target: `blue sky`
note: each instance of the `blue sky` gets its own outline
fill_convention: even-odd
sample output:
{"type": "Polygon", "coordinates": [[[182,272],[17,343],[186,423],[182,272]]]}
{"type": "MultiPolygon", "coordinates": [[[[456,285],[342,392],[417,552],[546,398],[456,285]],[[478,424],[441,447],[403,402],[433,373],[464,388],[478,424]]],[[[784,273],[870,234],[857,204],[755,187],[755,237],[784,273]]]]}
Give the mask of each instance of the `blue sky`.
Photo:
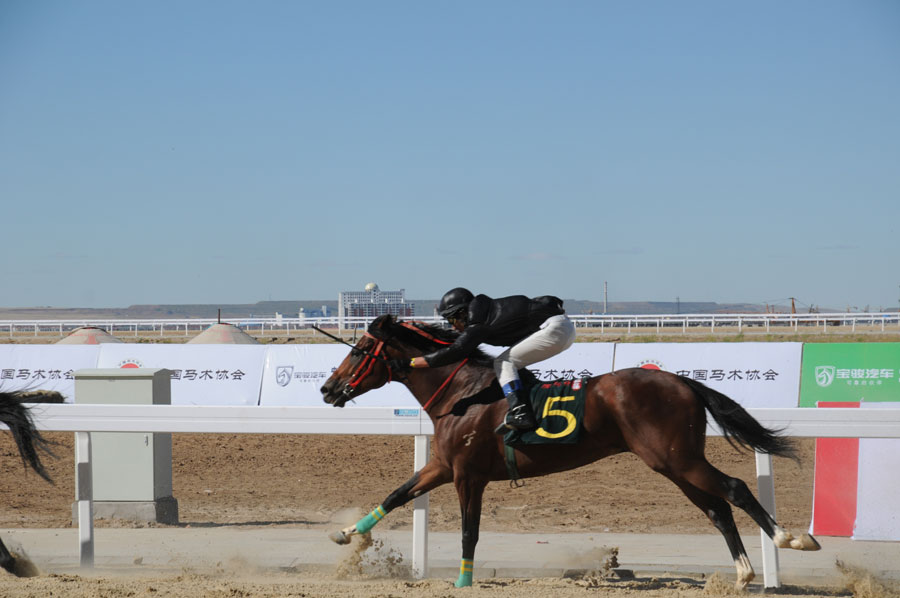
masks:
{"type": "Polygon", "coordinates": [[[519,293],[600,300],[607,280],[610,300],[773,302],[792,296],[807,304],[841,309],[897,307],[900,294],[900,2],[884,1],[586,1],[396,2],[60,1],[2,0],[0,4],[0,192],[2,215],[0,306],[112,307],[151,303],[240,303],[271,299],[327,299],[375,280],[383,289],[405,288],[410,298],[434,298],[455,285],[496,296],[519,293]]]}

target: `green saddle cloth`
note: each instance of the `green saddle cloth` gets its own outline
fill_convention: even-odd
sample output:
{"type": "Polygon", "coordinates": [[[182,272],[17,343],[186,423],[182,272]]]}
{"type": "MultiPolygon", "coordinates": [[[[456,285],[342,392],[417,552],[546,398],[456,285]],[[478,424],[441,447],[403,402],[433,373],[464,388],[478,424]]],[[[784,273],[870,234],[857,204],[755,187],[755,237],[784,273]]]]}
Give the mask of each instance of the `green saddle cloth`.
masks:
{"type": "Polygon", "coordinates": [[[530,399],[538,425],[535,430],[524,432],[510,430],[504,436],[504,443],[508,445],[535,444],[573,444],[578,442],[583,419],[587,377],[573,380],[559,380],[552,382],[537,382],[530,390],[530,399]]]}

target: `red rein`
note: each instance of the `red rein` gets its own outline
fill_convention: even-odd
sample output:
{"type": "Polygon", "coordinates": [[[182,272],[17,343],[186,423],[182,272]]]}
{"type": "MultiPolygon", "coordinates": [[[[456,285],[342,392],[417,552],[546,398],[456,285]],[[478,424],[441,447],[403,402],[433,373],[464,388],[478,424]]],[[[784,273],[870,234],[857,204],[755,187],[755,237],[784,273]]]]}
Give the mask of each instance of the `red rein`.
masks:
{"type": "Polygon", "coordinates": [[[427,402],[423,406],[423,410],[427,411],[428,409],[439,395],[468,360],[466,357],[454,370],[450,375],[435,392],[427,402]]]}

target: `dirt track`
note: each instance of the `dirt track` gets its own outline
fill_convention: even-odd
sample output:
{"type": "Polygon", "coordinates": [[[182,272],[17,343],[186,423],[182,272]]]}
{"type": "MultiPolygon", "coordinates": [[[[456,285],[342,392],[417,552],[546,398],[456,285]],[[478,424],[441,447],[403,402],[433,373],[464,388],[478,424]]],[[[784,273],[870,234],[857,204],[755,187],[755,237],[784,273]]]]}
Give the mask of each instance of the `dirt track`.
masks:
{"type": "MultiPolygon", "coordinates": [[[[600,595],[606,598],[702,598],[738,595],[728,582],[717,576],[704,580],[685,578],[646,578],[627,581],[613,581],[597,576],[590,576],[574,579],[499,579],[474,582],[473,587],[456,589],[447,580],[347,580],[298,578],[290,573],[254,574],[221,572],[200,574],[188,571],[171,578],[90,578],[66,575],[25,579],[15,578],[0,571],[0,595],[21,598],[82,598],[89,597],[108,598],[131,597],[178,598],[214,597],[219,598],[449,598],[592,598],[600,595]]],[[[798,598],[831,598],[835,596],[853,596],[857,598],[889,598],[897,595],[868,578],[851,578],[843,588],[817,588],[786,586],[770,593],[798,598]]]]}

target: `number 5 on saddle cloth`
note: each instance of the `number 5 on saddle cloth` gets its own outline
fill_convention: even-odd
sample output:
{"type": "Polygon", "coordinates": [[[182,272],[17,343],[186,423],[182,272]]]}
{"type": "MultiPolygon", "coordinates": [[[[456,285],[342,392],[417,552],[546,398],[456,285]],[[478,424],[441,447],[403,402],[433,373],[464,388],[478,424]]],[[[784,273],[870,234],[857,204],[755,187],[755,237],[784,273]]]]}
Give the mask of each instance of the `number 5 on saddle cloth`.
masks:
{"type": "Polygon", "coordinates": [[[523,385],[535,384],[529,390],[529,397],[537,423],[537,429],[525,432],[511,430],[504,435],[504,444],[509,445],[536,444],[574,444],[578,441],[582,425],[584,411],[586,379],[561,380],[543,383],[538,381],[531,375],[531,380],[523,379],[523,385]]]}

